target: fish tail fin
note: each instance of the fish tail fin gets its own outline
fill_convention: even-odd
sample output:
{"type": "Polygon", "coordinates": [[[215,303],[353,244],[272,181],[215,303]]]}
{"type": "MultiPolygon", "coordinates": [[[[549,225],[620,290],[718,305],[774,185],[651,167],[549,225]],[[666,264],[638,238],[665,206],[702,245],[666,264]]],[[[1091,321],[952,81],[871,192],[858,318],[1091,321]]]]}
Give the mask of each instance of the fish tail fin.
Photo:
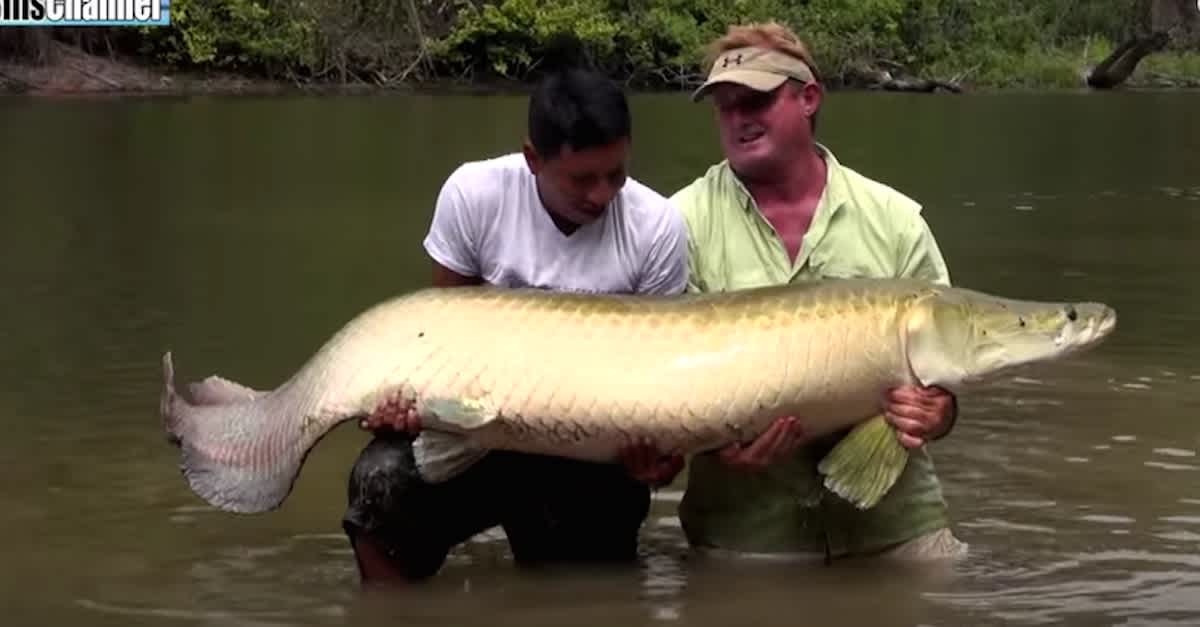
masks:
{"type": "Polygon", "coordinates": [[[871,509],[885,496],[901,475],[909,458],[909,453],[897,439],[895,432],[882,415],[878,415],[868,420],[860,423],[837,444],[819,463],[818,470],[825,476],[824,481],[826,488],[861,509],[871,509]]]}
{"type": "Polygon", "coordinates": [[[280,439],[272,436],[271,406],[256,396],[253,400],[229,400],[223,403],[193,404],[181,397],[176,390],[174,369],[171,352],[167,352],[162,359],[163,386],[160,397],[160,413],[169,442],[181,450],[179,468],[191,490],[209,504],[224,510],[241,513],[258,513],[278,508],[290,493],[311,445],[297,449],[281,446],[280,439]]]}

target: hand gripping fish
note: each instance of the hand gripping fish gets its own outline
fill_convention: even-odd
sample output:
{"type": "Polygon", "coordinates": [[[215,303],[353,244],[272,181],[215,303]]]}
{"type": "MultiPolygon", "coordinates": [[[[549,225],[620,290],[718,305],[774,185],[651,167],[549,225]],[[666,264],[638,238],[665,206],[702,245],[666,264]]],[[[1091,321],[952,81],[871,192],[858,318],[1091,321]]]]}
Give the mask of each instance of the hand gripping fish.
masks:
{"type": "Polygon", "coordinates": [[[1059,359],[1099,344],[1116,326],[1115,310],[1101,303],[1059,303],[1013,300],[966,289],[903,279],[838,279],[720,293],[667,296],[599,295],[485,287],[428,288],[390,299],[364,311],[331,337],[299,371],[273,390],[256,390],[214,375],[190,385],[191,403],[176,392],[171,352],[164,354],[160,409],[169,439],[181,449],[181,469],[191,490],[210,504],[229,511],[248,513],[277,509],[289,495],[310,449],[338,423],[359,418],[399,396],[415,400],[425,428],[413,444],[418,470],[428,482],[445,481],[496,448],[598,461],[616,461],[618,448],[633,439],[650,438],[661,449],[690,454],[753,439],[781,415],[799,416],[809,436],[847,432],[818,466],[826,489],[862,508],[871,508],[887,493],[903,469],[909,456],[880,412],[884,389],[903,384],[937,385],[955,392],[1020,366],[1059,359]]]}

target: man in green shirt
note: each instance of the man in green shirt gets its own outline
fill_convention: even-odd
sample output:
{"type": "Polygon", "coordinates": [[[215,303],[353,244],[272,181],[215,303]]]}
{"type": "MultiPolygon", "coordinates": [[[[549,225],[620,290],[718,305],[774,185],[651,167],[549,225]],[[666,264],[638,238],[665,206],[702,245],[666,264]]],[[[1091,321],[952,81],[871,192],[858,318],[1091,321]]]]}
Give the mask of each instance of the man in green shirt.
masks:
{"type": "MultiPolygon", "coordinates": [[[[692,99],[712,98],[725,159],[672,197],[689,226],[690,290],[702,292],[730,290],[828,277],[916,277],[949,284],[947,267],[916,201],[839,163],[830,150],[812,137],[823,94],[817,69],[803,43],[784,27],[774,23],[734,27],[714,44],[709,78],[692,99]]],[[[960,556],[966,547],[950,533],[945,500],[924,443],[945,436],[958,412],[954,397],[938,388],[903,387],[887,392],[880,405],[913,456],[895,487],[874,509],[862,511],[828,493],[817,505],[803,497],[819,484],[815,466],[837,438],[811,441],[803,436],[804,416],[782,418],[754,442],[694,457],[690,463],[687,489],[678,513],[688,540],[695,547],[718,552],[822,557],[827,560],[856,555],[886,555],[916,558],[960,556]]]]}

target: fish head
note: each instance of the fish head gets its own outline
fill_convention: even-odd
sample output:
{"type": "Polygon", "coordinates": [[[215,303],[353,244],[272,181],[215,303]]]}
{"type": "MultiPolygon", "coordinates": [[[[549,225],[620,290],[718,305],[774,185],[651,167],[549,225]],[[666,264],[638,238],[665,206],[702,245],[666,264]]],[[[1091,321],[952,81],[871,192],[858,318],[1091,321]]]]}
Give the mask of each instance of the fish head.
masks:
{"type": "Polygon", "coordinates": [[[920,301],[908,315],[906,351],[912,373],[923,385],[941,385],[953,388],[959,384],[980,381],[1021,366],[1060,359],[1095,347],[1107,338],[1116,327],[1117,315],[1112,307],[1100,302],[1050,302],[1010,299],[964,289],[946,289],[920,301]]]}

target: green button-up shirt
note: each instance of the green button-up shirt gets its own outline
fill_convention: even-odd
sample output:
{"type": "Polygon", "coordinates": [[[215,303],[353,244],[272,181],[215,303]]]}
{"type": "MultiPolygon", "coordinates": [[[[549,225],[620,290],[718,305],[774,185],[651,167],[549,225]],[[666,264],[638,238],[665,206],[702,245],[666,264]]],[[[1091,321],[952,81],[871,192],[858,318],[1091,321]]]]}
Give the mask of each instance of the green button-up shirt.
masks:
{"type": "MultiPolygon", "coordinates": [[[[828,148],[818,146],[827,164],[827,182],[795,262],[726,161],[711,167],[703,176],[676,193],[672,199],[685,216],[689,229],[690,291],[722,291],[829,277],[918,277],[949,285],[949,273],[936,242],[921,213],[920,205],[899,192],[839,164],[828,148]]],[[[805,446],[797,455],[759,474],[725,468],[713,454],[696,455],[689,464],[688,483],[679,514],[687,537],[694,546],[758,553],[815,553],[836,556],[877,551],[947,525],[946,507],[930,456],[924,449],[916,450],[894,489],[873,509],[863,512],[829,494],[815,504],[811,497],[820,486],[815,466],[836,438],[805,446]]]]}

